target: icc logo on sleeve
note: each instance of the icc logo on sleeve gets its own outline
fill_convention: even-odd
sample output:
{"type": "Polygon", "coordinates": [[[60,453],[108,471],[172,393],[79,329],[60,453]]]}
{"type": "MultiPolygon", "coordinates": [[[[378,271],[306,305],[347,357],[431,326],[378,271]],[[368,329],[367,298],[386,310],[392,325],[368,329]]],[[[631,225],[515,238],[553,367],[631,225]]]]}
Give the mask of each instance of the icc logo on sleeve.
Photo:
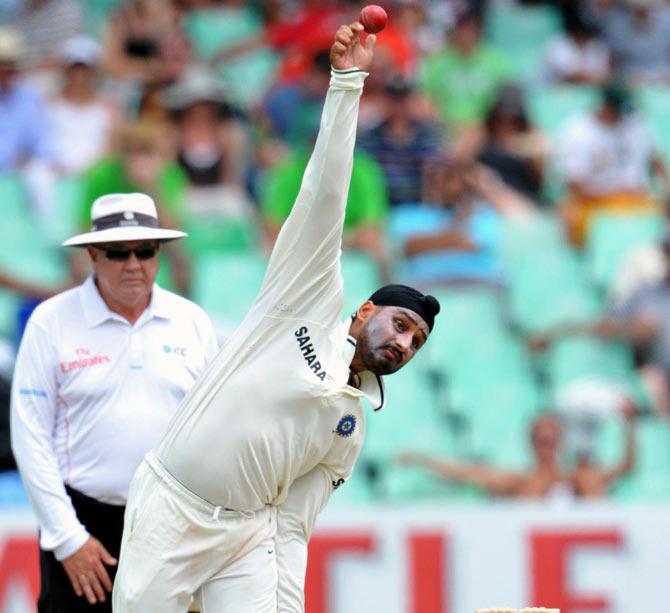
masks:
{"type": "Polygon", "coordinates": [[[347,414],[340,420],[335,430],[338,435],[342,437],[348,437],[352,434],[355,429],[356,425],[356,417],[350,414],[347,414]]]}

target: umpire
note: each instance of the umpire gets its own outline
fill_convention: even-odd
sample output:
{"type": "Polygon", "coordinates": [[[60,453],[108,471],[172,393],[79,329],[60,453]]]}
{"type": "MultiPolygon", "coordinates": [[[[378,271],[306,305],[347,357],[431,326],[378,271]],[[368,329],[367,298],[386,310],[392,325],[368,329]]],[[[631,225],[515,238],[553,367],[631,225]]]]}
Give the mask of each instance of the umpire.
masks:
{"type": "Polygon", "coordinates": [[[132,475],[171,418],[182,399],[217,348],[214,333],[209,317],[196,305],[155,285],[161,243],[186,236],[181,231],[159,228],[155,203],[145,194],[109,194],[93,202],[91,231],[67,240],[63,246],[86,248],[94,272],[83,284],[51,298],[37,307],[29,320],[17,357],[11,396],[11,435],[14,454],[40,527],[41,591],[38,606],[39,613],[70,613],[111,610],[111,592],[121,540],[125,504],[132,475]]]}

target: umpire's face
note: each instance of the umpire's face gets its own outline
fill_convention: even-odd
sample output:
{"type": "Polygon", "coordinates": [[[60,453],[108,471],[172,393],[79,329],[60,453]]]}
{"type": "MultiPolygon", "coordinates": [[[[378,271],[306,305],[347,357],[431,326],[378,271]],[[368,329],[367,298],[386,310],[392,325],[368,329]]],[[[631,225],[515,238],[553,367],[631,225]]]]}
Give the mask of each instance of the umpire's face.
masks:
{"type": "Polygon", "coordinates": [[[379,307],[368,301],[359,309],[357,316],[366,318],[363,326],[357,337],[357,344],[356,353],[365,368],[379,375],[391,374],[397,371],[410,361],[426,341],[429,334],[429,328],[425,321],[416,313],[406,308],[389,306],[379,307]]]}
{"type": "Polygon", "coordinates": [[[153,285],[158,272],[158,253],[161,245],[156,241],[128,241],[102,244],[87,247],[90,256],[98,287],[103,297],[112,310],[116,308],[131,309],[148,305],[153,285]]]}

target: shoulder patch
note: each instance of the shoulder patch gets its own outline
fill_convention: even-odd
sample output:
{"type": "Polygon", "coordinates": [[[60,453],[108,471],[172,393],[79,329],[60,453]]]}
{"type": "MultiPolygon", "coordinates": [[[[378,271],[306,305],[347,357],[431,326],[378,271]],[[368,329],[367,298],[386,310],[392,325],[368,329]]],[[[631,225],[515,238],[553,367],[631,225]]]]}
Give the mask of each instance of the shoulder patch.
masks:
{"type": "Polygon", "coordinates": [[[356,425],[356,416],[348,414],[342,417],[337,426],[335,432],[340,436],[345,438],[351,436],[355,429],[356,425]]]}

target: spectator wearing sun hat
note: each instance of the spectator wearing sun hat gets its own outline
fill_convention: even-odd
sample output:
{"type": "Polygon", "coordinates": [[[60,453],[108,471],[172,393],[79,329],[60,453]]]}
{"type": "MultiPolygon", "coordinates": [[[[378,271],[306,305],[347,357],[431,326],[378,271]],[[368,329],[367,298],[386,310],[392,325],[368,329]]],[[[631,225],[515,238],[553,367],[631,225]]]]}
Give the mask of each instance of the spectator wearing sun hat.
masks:
{"type": "Polygon", "coordinates": [[[51,126],[54,152],[54,163],[59,171],[66,174],[78,173],[85,170],[110,151],[112,136],[118,117],[118,112],[114,104],[99,93],[96,78],[100,52],[99,44],[89,37],[79,36],[66,40],[60,51],[62,77],[62,85],[59,93],[47,103],[48,115],[51,126]]]}
{"type": "Polygon", "coordinates": [[[206,314],[196,305],[159,287],[155,282],[159,264],[157,256],[164,243],[186,236],[182,231],[160,228],[155,204],[149,196],[140,193],[104,195],[92,204],[90,230],[66,240],[64,246],[86,249],[94,272],[85,282],[40,304],[31,315],[18,353],[12,391],[11,410],[12,447],[40,528],[41,566],[42,583],[38,611],[78,612],[92,609],[112,611],[109,598],[123,530],[124,507],[132,474],[171,418],[178,405],[217,348],[213,328],[206,314]]]}
{"type": "Polygon", "coordinates": [[[44,104],[36,90],[22,79],[22,74],[27,48],[25,41],[18,31],[10,27],[0,27],[0,135],[0,173],[16,171],[25,167],[31,160],[45,160],[50,158],[50,143],[44,104]]]}

